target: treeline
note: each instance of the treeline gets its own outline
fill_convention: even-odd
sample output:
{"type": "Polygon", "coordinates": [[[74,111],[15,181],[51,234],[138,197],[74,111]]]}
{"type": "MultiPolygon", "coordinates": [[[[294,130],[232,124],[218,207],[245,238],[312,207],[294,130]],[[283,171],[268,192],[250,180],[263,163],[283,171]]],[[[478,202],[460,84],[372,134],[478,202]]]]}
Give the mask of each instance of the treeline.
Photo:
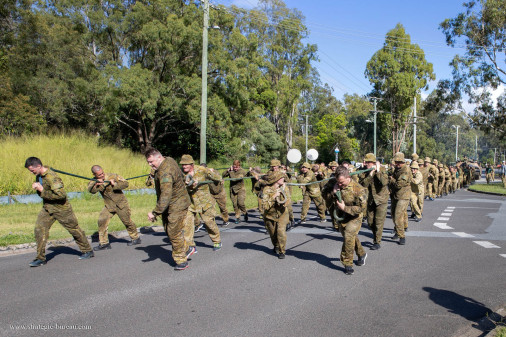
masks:
{"type": "MultiPolygon", "coordinates": [[[[49,129],[79,129],[100,137],[101,141],[142,152],[152,145],[174,158],[188,152],[198,159],[200,122],[202,35],[203,9],[200,1],[170,0],[139,1],[127,0],[8,0],[1,3],[0,16],[0,134],[13,136],[44,132],[49,129]]],[[[250,10],[219,5],[210,8],[207,145],[209,159],[254,157],[256,161],[285,156],[289,148],[305,148],[305,115],[309,115],[309,146],[319,150],[321,160],[330,161],[334,156],[334,148],[339,146],[341,159],[360,160],[364,153],[372,151],[373,125],[367,122],[372,106],[368,99],[355,94],[345,95],[343,102],[335,98],[330,87],[322,83],[313,65],[318,59],[317,46],[306,43],[309,32],[300,11],[288,8],[281,0],[260,0],[257,8],[250,10]]],[[[393,114],[378,115],[378,154],[389,159],[393,150],[409,151],[411,132],[409,127],[412,100],[433,76],[431,64],[419,58],[413,60],[425,68],[405,76],[415,76],[414,86],[398,97],[379,85],[390,72],[373,66],[384,58],[379,50],[367,65],[366,75],[374,86],[371,94],[383,97],[382,107],[393,114]]],[[[449,114],[435,93],[421,108],[426,119],[421,127],[421,154],[447,159],[452,158],[451,125],[461,124],[461,132],[470,128],[463,116],[449,114]]],[[[386,42],[396,38],[404,44],[408,36],[399,25],[387,34],[386,42]]],[[[472,155],[472,139],[462,141],[462,155],[472,155]]]]}

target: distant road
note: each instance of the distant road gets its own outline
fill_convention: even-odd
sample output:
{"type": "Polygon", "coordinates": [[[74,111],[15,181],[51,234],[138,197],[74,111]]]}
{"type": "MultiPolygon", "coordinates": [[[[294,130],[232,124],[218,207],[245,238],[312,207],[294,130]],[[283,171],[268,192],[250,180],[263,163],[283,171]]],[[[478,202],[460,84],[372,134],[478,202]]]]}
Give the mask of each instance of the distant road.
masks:
{"type": "MultiPolygon", "coordinates": [[[[128,247],[124,239],[114,240],[111,251],[99,252],[90,261],[79,261],[76,247],[59,247],[48,251],[49,262],[46,266],[30,269],[28,263],[35,254],[24,254],[0,258],[1,307],[0,336],[249,336],[452,336],[472,325],[489,311],[493,311],[506,303],[506,198],[460,191],[450,196],[426,202],[422,223],[410,222],[406,246],[400,246],[389,239],[393,226],[391,219],[387,219],[382,249],[370,252],[371,233],[364,224],[359,236],[368,253],[365,267],[356,267],[354,276],[345,275],[339,258],[342,242],[340,234],[332,231],[330,222],[323,224],[317,221],[315,208],[309,211],[313,220],[288,232],[287,258],[279,261],[271,252],[272,246],[256,213],[252,213],[251,222],[222,228],[223,250],[213,253],[210,239],[205,232],[196,233],[199,253],[192,257],[190,268],[182,272],[173,271],[169,242],[163,233],[144,234],[141,246],[128,247]]],[[[296,218],[300,213],[300,203],[295,208],[296,218]]]]}

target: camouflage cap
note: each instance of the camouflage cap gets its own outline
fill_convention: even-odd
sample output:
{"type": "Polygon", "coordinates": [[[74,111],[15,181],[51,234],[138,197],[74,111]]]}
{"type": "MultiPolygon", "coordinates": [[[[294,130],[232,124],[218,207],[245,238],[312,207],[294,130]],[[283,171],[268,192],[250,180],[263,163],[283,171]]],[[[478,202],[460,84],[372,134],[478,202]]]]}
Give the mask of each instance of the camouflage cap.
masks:
{"type": "Polygon", "coordinates": [[[280,160],[276,159],[272,159],[270,162],[270,166],[272,167],[273,166],[281,166],[281,164],[280,160]]]}
{"type": "Polygon", "coordinates": [[[436,164],[438,164],[438,160],[434,158],[433,163],[434,164],[438,165],[436,164]]]}
{"type": "Polygon", "coordinates": [[[419,169],[419,165],[418,162],[413,160],[410,165],[410,168],[415,169],[419,169]]]}
{"type": "Polygon", "coordinates": [[[431,158],[430,157],[426,157],[424,161],[427,162],[431,163],[429,162],[431,162],[431,158]]]}
{"type": "Polygon", "coordinates": [[[394,157],[393,160],[393,161],[398,162],[405,162],[405,160],[404,153],[400,152],[397,152],[394,157]]]}
{"type": "Polygon", "coordinates": [[[311,165],[307,162],[304,162],[301,167],[301,168],[304,167],[308,169],[311,169],[311,165]]]}
{"type": "Polygon", "coordinates": [[[278,181],[280,179],[284,177],[284,175],[283,173],[279,171],[276,171],[268,175],[266,181],[268,185],[272,185],[278,181]]]}
{"type": "Polygon", "coordinates": [[[194,164],[194,161],[191,155],[186,154],[181,157],[180,164],[183,165],[194,164]]]}
{"type": "Polygon", "coordinates": [[[439,168],[443,168],[443,164],[440,163],[438,166],[439,168]]]}
{"type": "Polygon", "coordinates": [[[419,166],[420,165],[424,164],[424,160],[420,158],[419,158],[417,162],[418,162],[419,166]]]}
{"type": "Polygon", "coordinates": [[[411,157],[413,161],[417,161],[419,159],[419,155],[415,153],[414,152],[411,156],[411,157]]]}
{"type": "Polygon", "coordinates": [[[376,156],[372,153],[367,153],[365,156],[364,161],[367,162],[376,162],[376,156]]]}
{"type": "Polygon", "coordinates": [[[335,161],[333,161],[329,163],[328,166],[331,167],[335,167],[339,166],[337,162],[335,161]]]}

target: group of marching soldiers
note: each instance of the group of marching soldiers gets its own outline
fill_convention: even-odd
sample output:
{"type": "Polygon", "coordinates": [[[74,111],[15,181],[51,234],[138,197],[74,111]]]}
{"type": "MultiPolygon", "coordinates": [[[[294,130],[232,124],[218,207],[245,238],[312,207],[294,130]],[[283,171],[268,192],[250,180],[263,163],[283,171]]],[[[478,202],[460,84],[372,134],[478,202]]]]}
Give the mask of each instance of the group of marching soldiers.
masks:
{"type": "MultiPolygon", "coordinates": [[[[243,169],[238,159],[222,174],[204,164],[196,165],[191,155],[183,155],[179,163],[170,157],[164,157],[157,149],[150,149],[144,155],[152,170],[145,184],[155,188],[157,199],[156,207],[147,214],[148,221],[154,222],[159,217],[172,245],[172,256],[176,264],[175,270],[188,269],[188,259],[197,252],[194,235],[202,220],[216,252],[222,248],[220,231],[215,219],[215,205],[218,205],[223,222],[221,226],[229,226],[230,220],[226,205],[224,179],[230,180],[229,196],[235,210],[235,223],[248,220],[248,214],[245,204],[245,179],[252,179],[252,191],[258,198],[258,208],[273,245],[273,253],[280,259],[285,259],[287,232],[295,226],[291,197],[293,188],[300,187],[303,195],[302,210],[298,224],[305,224],[311,201],[315,204],[320,222],[325,222],[329,213],[334,228],[342,234],[344,240],[341,252],[341,260],[348,275],[353,274],[353,262],[354,252],[358,254],[357,266],[364,266],[367,255],[357,236],[365,218],[374,235],[371,250],[380,250],[384,223],[387,213],[388,200],[391,199],[391,213],[395,228],[394,240],[403,246],[406,242],[405,233],[408,229],[407,209],[410,203],[413,218],[417,221],[422,221],[424,199],[433,200],[453,192],[474,180],[473,167],[462,163],[449,167],[427,157],[423,160],[413,153],[410,164],[405,159],[403,153],[396,153],[389,168],[381,165],[372,153],[367,154],[359,171],[345,161],[340,165],[334,161],[328,165],[303,163],[298,173],[294,173],[277,159],[271,160],[269,170],[264,174],[259,167],[243,169]]],[[[88,192],[102,194],[105,205],[98,219],[99,244],[92,249],[84,233],[79,227],[63,187],[63,182],[52,169],[43,165],[39,158],[29,157],[24,166],[36,176],[36,181],[32,186],[43,199],[43,207],[36,222],[35,233],[37,244],[37,257],[29,266],[35,267],[45,264],[45,248],[50,227],[57,220],[71,233],[82,252],[80,259],[88,259],[94,256],[93,252],[111,249],[107,230],[110,219],[117,214],[125,226],[130,237],[129,246],[141,244],[141,240],[131,216],[130,208],[122,190],[128,187],[128,181],[117,174],[104,172],[100,166],[94,165],[91,169],[94,179],[89,181],[88,192]]]]}

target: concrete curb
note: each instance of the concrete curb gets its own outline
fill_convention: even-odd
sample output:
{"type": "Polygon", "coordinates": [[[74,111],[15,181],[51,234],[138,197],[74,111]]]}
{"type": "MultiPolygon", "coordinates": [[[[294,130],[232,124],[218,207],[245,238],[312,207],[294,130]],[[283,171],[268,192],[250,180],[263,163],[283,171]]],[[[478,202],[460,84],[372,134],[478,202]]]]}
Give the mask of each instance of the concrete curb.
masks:
{"type": "Polygon", "coordinates": [[[504,194],[492,192],[477,191],[469,189],[468,187],[467,190],[467,191],[475,193],[486,194],[500,196],[506,197],[506,195],[504,194]]]}

